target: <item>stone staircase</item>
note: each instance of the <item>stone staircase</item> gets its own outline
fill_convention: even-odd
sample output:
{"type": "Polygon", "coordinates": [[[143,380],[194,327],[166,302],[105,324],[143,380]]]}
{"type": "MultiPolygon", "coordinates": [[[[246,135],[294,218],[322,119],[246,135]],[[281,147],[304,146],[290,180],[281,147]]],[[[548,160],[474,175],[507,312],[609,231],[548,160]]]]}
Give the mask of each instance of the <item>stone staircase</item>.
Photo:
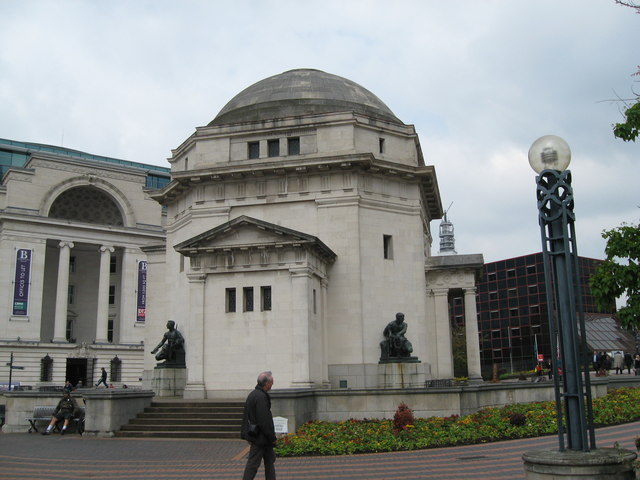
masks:
{"type": "Polygon", "coordinates": [[[121,427],[120,431],[116,432],[116,437],[173,438],[240,438],[240,430],[243,412],[243,403],[233,402],[189,401],[173,401],[169,402],[154,402],[128,424],[121,427]]]}

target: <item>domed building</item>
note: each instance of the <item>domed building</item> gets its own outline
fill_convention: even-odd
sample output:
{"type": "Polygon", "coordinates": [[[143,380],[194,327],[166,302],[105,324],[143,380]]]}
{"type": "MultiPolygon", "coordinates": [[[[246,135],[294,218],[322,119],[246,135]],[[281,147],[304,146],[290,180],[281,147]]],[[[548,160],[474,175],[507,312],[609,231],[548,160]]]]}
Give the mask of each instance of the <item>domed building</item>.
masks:
{"type": "MultiPolygon", "coordinates": [[[[143,249],[148,258],[148,321],[145,344],[154,346],[163,334],[166,320],[175,320],[186,341],[185,398],[243,398],[260,371],[272,370],[276,381],[272,396],[299,418],[336,418],[392,410],[396,406],[363,408],[339,406],[322,395],[345,391],[382,391],[399,387],[424,387],[427,380],[454,378],[448,300],[453,290],[462,290],[466,310],[467,358],[469,377],[480,378],[474,282],[482,264],[482,255],[431,256],[431,221],[443,215],[435,168],[425,164],[415,127],[402,122],[378,97],[353,81],[317,70],[299,68],[261,80],[233,97],[210,123],[199,128],[171,153],[171,183],[150,195],[166,209],[166,242],[143,249]],[[409,359],[402,362],[381,362],[382,332],[398,311],[404,313],[408,330],[405,335],[414,348],[409,359]]],[[[144,381],[153,387],[159,373],[152,355],[146,355],[144,381]]]]}

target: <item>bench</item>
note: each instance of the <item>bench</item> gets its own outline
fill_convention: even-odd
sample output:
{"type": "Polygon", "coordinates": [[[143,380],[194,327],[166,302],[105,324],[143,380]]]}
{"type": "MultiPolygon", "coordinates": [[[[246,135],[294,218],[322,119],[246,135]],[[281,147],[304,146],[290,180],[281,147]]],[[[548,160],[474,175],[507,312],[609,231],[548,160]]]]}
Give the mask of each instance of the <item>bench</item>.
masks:
{"type": "MultiPolygon", "coordinates": [[[[32,431],[38,432],[37,422],[50,422],[55,410],[56,406],[35,406],[31,417],[27,417],[26,420],[31,424],[27,433],[32,433],[32,431]]],[[[84,428],[84,423],[85,411],[84,407],[79,407],[76,413],[69,423],[69,426],[75,426],[77,432],[82,435],[84,428]]],[[[58,422],[54,427],[54,431],[61,431],[62,422],[58,422]]]]}

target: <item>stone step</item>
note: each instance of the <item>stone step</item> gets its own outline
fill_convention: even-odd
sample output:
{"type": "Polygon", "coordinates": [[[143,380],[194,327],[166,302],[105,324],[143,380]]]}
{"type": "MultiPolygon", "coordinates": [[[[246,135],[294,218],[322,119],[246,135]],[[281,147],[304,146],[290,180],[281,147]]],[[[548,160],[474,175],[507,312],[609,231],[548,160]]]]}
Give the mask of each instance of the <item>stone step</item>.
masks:
{"type": "Polygon", "coordinates": [[[135,418],[129,421],[129,425],[185,425],[183,426],[192,425],[201,425],[218,426],[216,425],[224,426],[228,425],[235,426],[240,425],[242,419],[194,419],[172,418],[135,418]]]}
{"type": "Polygon", "coordinates": [[[208,420],[225,419],[242,420],[242,412],[238,414],[214,413],[188,413],[144,412],[139,414],[137,418],[147,418],[151,419],[166,418],[195,419],[204,419],[208,420]]]}
{"type": "Polygon", "coordinates": [[[177,438],[199,438],[222,439],[239,439],[240,437],[239,431],[208,431],[204,432],[200,431],[173,431],[169,432],[163,431],[129,431],[122,430],[115,432],[115,437],[146,438],[162,438],[166,439],[177,438]]]}
{"type": "Polygon", "coordinates": [[[123,426],[115,435],[119,437],[150,437],[173,438],[238,438],[243,416],[243,404],[235,402],[215,402],[173,401],[171,402],[154,402],[128,424],[123,426]]]}
{"type": "Polygon", "coordinates": [[[203,432],[235,431],[239,434],[240,427],[237,425],[178,425],[180,424],[172,425],[162,424],[136,425],[128,424],[121,427],[121,431],[158,431],[171,432],[182,431],[203,432]]]}

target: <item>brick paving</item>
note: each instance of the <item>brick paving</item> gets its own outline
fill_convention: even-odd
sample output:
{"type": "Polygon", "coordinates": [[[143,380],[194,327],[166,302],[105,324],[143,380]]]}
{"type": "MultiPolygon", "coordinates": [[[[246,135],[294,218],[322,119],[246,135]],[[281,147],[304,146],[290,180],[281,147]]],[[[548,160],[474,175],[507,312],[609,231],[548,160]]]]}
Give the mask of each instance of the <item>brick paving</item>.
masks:
{"type": "MultiPolygon", "coordinates": [[[[146,439],[83,437],[73,434],[44,436],[36,434],[0,434],[0,480],[72,480],[76,479],[135,480],[237,480],[241,478],[247,451],[245,442],[237,440],[177,439],[146,439]]],[[[320,457],[279,458],[276,463],[278,480],[415,480],[430,479],[453,480],[472,478],[479,479],[510,480],[525,479],[521,456],[524,451],[539,449],[557,449],[557,436],[550,436],[477,445],[414,451],[345,456],[320,457]]],[[[617,442],[620,447],[635,451],[635,438],[640,435],[640,421],[628,424],[598,429],[596,435],[598,447],[612,447],[617,442]]],[[[262,468],[256,478],[264,478],[262,468]]]]}

